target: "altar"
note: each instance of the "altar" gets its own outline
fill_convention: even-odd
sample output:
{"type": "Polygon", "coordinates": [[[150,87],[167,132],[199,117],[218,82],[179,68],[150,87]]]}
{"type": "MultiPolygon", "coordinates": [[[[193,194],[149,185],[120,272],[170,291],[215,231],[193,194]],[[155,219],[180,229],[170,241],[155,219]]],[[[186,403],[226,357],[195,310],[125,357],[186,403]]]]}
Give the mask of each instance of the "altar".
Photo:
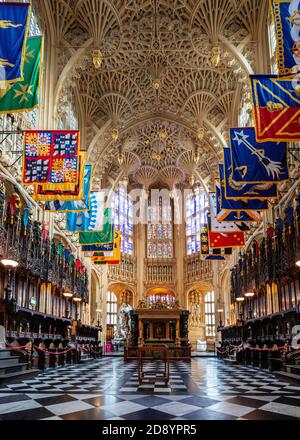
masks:
{"type": "Polygon", "coordinates": [[[188,325],[189,311],[181,309],[176,303],[168,304],[163,303],[147,304],[141,301],[138,308],[130,312],[131,317],[130,321],[131,323],[129,340],[124,352],[125,360],[137,359],[137,354],[138,348],[149,346],[157,347],[158,346],[167,346],[170,351],[170,359],[190,360],[191,355],[190,350],[190,345],[188,337],[188,325]]]}
{"type": "Polygon", "coordinates": [[[141,309],[136,311],[138,312],[139,334],[138,345],[142,346],[146,343],[156,343],[158,342],[166,344],[169,342],[175,343],[181,346],[180,333],[180,322],[181,310],[165,310],[141,309]]]}

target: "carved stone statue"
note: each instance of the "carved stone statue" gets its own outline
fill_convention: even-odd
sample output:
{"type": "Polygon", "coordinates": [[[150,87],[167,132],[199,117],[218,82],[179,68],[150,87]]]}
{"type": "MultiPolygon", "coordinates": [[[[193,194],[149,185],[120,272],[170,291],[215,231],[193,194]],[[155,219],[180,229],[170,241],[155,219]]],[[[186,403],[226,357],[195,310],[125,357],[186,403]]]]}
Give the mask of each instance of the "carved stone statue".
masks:
{"type": "Polygon", "coordinates": [[[202,323],[202,313],[201,298],[198,292],[196,291],[192,294],[191,298],[190,313],[189,324],[191,328],[196,327],[200,327],[202,323]]]}
{"type": "Polygon", "coordinates": [[[130,324],[131,326],[130,320],[131,320],[130,316],[130,312],[132,308],[129,304],[125,303],[123,303],[119,311],[119,315],[118,319],[117,328],[114,335],[114,339],[127,339],[129,335],[130,331],[130,324]]]}

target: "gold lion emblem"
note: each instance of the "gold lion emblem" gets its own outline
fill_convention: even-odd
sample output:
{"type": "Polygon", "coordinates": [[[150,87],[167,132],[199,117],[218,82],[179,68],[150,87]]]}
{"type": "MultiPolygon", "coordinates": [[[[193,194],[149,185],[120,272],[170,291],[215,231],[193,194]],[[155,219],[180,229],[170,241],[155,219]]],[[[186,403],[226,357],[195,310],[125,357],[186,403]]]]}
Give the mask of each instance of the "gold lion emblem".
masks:
{"type": "Polygon", "coordinates": [[[267,108],[269,112],[272,112],[277,111],[283,109],[283,104],[279,103],[274,103],[276,102],[269,101],[267,104],[267,108]]]}
{"type": "Polygon", "coordinates": [[[7,29],[12,27],[13,28],[18,28],[24,26],[21,24],[15,24],[10,20],[0,20],[0,28],[5,29],[7,29]]]}

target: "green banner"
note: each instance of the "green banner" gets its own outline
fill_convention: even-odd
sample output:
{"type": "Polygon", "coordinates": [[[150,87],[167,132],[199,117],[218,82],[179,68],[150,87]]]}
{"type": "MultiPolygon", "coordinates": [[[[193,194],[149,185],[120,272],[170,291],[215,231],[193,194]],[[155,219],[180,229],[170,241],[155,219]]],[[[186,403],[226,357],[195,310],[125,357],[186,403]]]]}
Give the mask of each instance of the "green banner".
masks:
{"type": "Polygon", "coordinates": [[[41,70],[41,52],[43,41],[43,36],[38,37],[27,38],[23,75],[24,73],[24,80],[15,83],[9,86],[4,91],[0,89],[0,113],[22,112],[31,110],[39,104],[39,93],[41,70]]]}
{"type": "Polygon", "coordinates": [[[80,245],[99,245],[109,243],[113,241],[114,237],[114,226],[113,224],[105,223],[104,227],[102,232],[83,232],[79,233],[79,241],[80,245]]]}

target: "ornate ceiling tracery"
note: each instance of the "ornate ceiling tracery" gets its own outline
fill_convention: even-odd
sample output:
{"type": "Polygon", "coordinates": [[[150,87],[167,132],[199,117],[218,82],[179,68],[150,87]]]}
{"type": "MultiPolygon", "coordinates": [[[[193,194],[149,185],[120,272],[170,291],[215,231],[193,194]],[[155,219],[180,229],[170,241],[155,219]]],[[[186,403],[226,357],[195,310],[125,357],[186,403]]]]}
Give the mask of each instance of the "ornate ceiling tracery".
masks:
{"type": "Polygon", "coordinates": [[[58,81],[55,98],[58,118],[64,102],[62,98],[72,90],[76,99],[78,116],[85,134],[86,145],[90,148],[89,157],[95,164],[95,179],[101,180],[104,176],[114,179],[122,173],[129,174],[132,184],[136,183],[136,167],[153,167],[160,175],[160,179],[170,180],[170,173],[187,182],[191,170],[181,158],[200,156],[192,167],[208,188],[216,172],[222,149],[228,140],[228,127],[237,120],[238,107],[242,99],[247,99],[249,90],[245,80],[248,73],[256,69],[257,55],[257,39],[261,17],[267,8],[262,0],[62,0],[36,0],[51,25],[58,58],[58,81]],[[130,151],[137,159],[134,168],[123,167],[119,154],[130,151]],[[100,66],[95,67],[93,57],[96,49],[100,66]],[[113,127],[119,131],[114,141],[111,135],[113,127]]]}

